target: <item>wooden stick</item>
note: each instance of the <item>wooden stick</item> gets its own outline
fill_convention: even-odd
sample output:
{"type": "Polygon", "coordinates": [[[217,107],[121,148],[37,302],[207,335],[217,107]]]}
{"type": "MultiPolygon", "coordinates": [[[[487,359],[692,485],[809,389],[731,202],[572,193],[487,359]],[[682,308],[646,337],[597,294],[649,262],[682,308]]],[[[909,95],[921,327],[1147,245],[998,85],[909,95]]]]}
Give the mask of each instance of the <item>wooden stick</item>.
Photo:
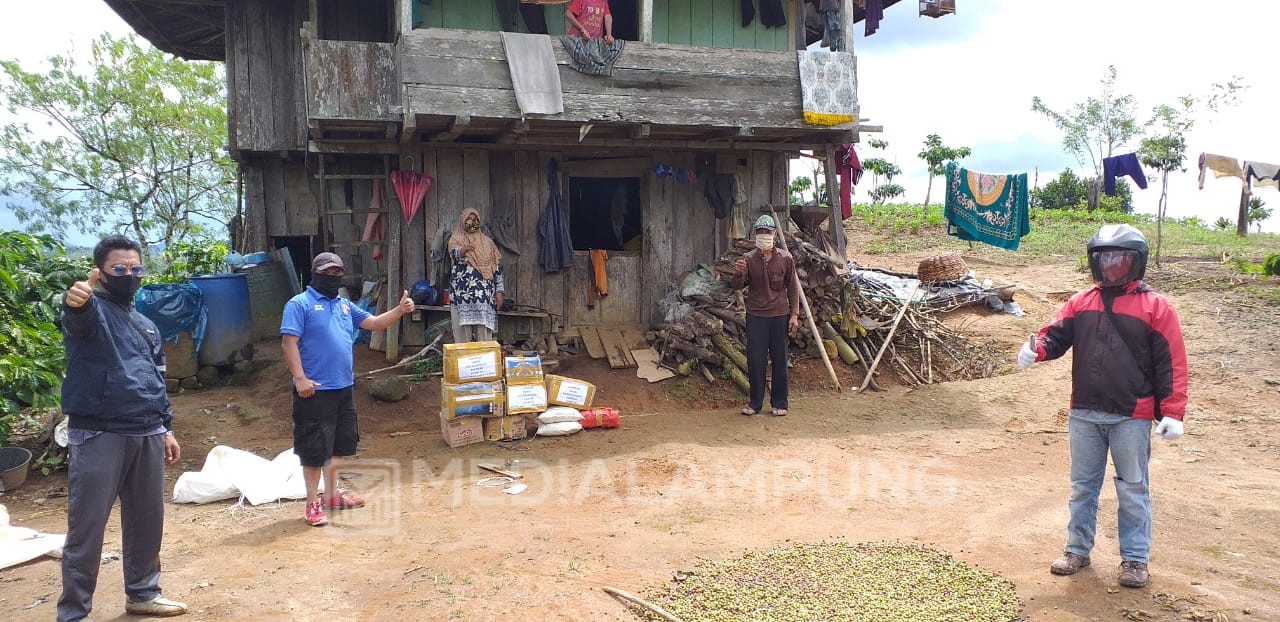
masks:
{"type": "Polygon", "coordinates": [[[633,595],[619,589],[608,586],[604,586],[602,589],[609,594],[623,599],[634,604],[642,607],[670,622],[682,622],[679,618],[667,612],[661,608],[633,595]]]}
{"type": "Polygon", "coordinates": [[[513,479],[523,479],[523,474],[505,470],[493,465],[482,463],[478,463],[476,466],[484,470],[496,473],[503,476],[509,477],[513,479]]]}
{"type": "MultiPolygon", "coordinates": [[[[818,329],[802,286],[797,275],[796,284],[801,304],[805,312],[810,330],[815,339],[820,339],[821,333],[818,329]]],[[[841,391],[840,381],[824,348],[819,348],[819,352],[836,391],[841,391]]],[[[776,231],[783,248],[787,248],[786,239],[783,232],[786,227],[785,223],[780,223],[772,206],[769,206],[770,213],[777,227],[776,231]]]]}
{"type": "Polygon", "coordinates": [[[362,373],[363,378],[383,372],[403,367],[417,360],[425,355],[430,350],[436,347],[443,338],[443,334],[440,334],[428,345],[423,348],[415,354],[404,358],[394,365],[362,373]]]}
{"type": "Polygon", "coordinates": [[[861,392],[868,386],[879,363],[883,355],[888,348],[892,341],[893,336],[902,319],[905,315],[911,304],[914,296],[920,285],[918,280],[910,289],[882,345],[870,367],[867,376],[860,387],[854,391],[861,392]]]}

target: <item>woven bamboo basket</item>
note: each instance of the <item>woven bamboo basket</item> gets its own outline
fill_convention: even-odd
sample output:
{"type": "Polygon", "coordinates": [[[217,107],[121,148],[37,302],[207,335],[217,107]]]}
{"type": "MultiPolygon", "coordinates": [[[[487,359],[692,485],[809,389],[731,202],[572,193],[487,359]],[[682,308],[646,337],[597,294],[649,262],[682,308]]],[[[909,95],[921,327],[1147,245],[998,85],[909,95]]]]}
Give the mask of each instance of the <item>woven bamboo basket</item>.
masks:
{"type": "Polygon", "coordinates": [[[962,257],[956,253],[949,253],[927,258],[919,263],[917,275],[922,282],[933,283],[959,280],[967,275],[968,269],[962,257]]]}

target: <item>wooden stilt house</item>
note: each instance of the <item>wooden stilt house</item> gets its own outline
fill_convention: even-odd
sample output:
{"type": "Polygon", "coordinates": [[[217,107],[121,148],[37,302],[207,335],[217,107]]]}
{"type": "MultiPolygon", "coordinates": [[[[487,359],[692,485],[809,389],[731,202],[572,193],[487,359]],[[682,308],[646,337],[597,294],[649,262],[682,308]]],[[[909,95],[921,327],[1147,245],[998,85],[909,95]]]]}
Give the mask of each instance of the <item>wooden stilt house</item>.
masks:
{"type": "MultiPolygon", "coordinates": [[[[226,61],[230,151],[241,166],[244,251],[288,247],[299,265],[323,249],[346,257],[349,275],[384,280],[394,293],[430,275],[430,246],[440,227],[453,225],[463,207],[473,207],[505,237],[504,264],[508,297],[555,328],[616,324],[648,326],[660,320],[657,303],[688,272],[713,259],[767,207],[787,204],[788,162],[803,149],[830,156],[832,145],[855,142],[866,125],[812,126],[803,122],[797,52],[816,39],[811,4],[800,0],[758,0],[784,12],[787,25],[767,27],[757,18],[745,24],[742,0],[611,0],[615,35],[627,42],[610,78],[573,71],[556,35],[564,32],[564,4],[532,4],[503,0],[104,0],[157,47],[183,57],[226,61]],[[545,19],[563,85],[564,113],[521,116],[499,31],[527,31],[539,11],[545,19]],[[548,169],[554,159],[573,235],[577,266],[548,275],[538,263],[538,220],[549,199],[548,169]],[[414,170],[435,178],[421,210],[406,223],[388,178],[394,170],[414,170]],[[707,175],[736,173],[748,200],[717,220],[702,190],[707,175]],[[609,297],[589,307],[586,250],[608,249],[609,297]],[[385,212],[385,241],[361,241],[370,212],[385,212]]],[[[389,359],[403,346],[423,345],[425,322],[406,319],[387,336],[389,359]]],[[[841,20],[847,34],[862,14],[861,1],[842,0],[841,20]]]]}

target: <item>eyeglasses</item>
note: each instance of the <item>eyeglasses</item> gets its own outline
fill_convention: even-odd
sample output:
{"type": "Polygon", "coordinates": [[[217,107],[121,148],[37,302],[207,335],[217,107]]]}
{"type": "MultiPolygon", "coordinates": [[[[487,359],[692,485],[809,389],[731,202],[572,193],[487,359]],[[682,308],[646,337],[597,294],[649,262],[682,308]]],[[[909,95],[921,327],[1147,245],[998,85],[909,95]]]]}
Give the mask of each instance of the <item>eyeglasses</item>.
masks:
{"type": "Polygon", "coordinates": [[[112,275],[121,277],[127,274],[131,274],[136,277],[140,277],[145,273],[145,269],[142,265],[130,266],[122,264],[116,264],[109,267],[109,270],[112,275]]]}

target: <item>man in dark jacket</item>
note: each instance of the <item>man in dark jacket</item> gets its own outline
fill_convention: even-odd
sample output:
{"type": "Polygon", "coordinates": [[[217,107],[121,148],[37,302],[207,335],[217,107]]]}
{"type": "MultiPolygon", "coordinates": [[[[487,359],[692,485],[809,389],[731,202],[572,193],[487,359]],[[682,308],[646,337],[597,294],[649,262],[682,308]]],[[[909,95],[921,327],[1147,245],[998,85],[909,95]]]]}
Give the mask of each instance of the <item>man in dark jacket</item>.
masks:
{"type": "Polygon", "coordinates": [[[63,591],[58,602],[58,621],[82,620],[90,613],[101,559],[105,527],[117,497],[119,501],[127,614],[157,617],[185,614],[187,605],[161,597],[159,556],[163,531],[164,497],[164,466],[178,463],[181,450],[171,430],[172,417],[163,374],[165,359],[156,325],[134,309],[134,301],[143,270],[138,243],[117,235],[101,240],[94,249],[94,267],[86,280],[75,283],[65,295],[61,318],[68,369],[62,389],[62,409],[69,419],[68,528],[62,560],[63,591]]]}
{"type": "Polygon", "coordinates": [[[737,260],[731,286],[735,289],[746,288],[747,352],[750,391],[749,404],[741,410],[743,415],[754,415],[763,407],[767,363],[772,362],[771,413],[776,416],[786,416],[788,407],[787,350],[790,336],[798,329],[799,288],[794,259],[787,250],[775,247],[774,238],[776,226],[771,215],[761,215],[754,225],[756,248],[737,260]]]}
{"type": "Polygon", "coordinates": [[[1167,300],[1143,283],[1148,253],[1146,238],[1130,225],[1104,225],[1088,244],[1088,262],[1096,285],[1071,297],[1051,324],[1025,342],[1017,356],[1020,367],[1028,368],[1038,361],[1057,359],[1074,347],[1069,431],[1072,491],[1069,506],[1071,515],[1065,553],[1051,564],[1052,574],[1070,575],[1090,565],[1090,552],[1094,544],[1098,499],[1106,470],[1108,451],[1114,461],[1121,565],[1119,584],[1128,587],[1143,587],[1149,583],[1148,565],[1151,536],[1151,516],[1148,468],[1153,420],[1158,422],[1154,431],[1169,441],[1181,437],[1187,401],[1187,364],[1179,318],[1167,300]]]}

